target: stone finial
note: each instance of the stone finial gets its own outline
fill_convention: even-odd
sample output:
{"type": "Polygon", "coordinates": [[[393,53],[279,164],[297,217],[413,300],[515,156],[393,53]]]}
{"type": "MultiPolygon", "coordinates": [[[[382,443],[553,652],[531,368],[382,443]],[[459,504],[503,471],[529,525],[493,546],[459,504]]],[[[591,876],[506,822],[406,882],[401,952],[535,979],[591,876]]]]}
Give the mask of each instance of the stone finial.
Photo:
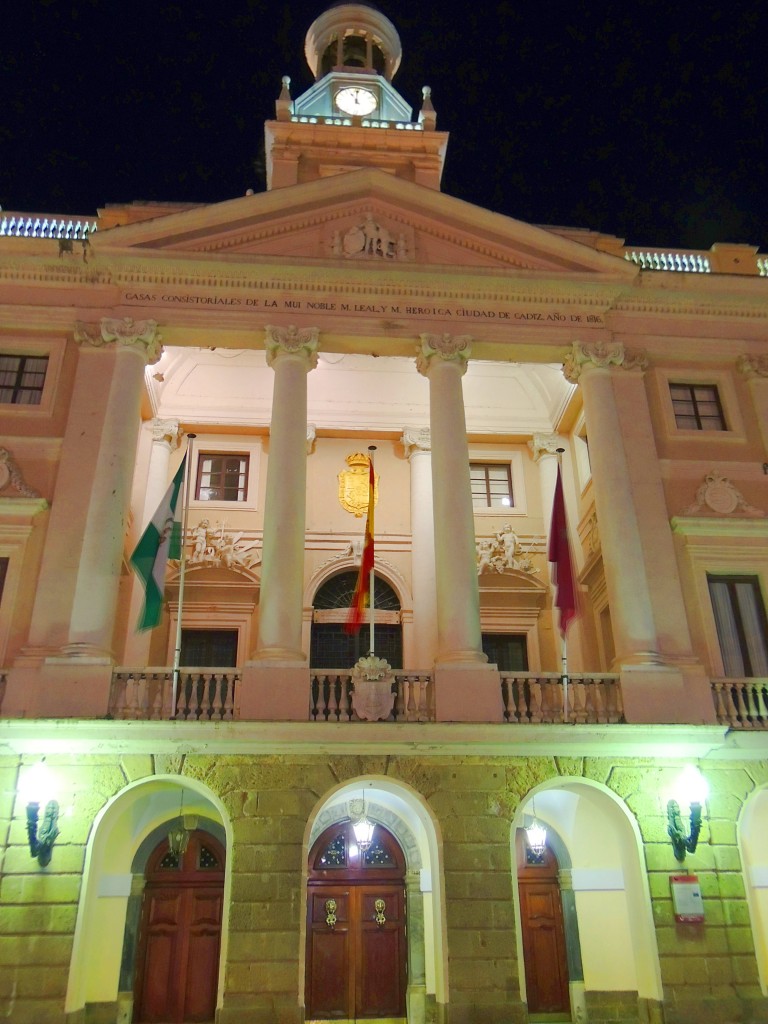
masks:
{"type": "Polygon", "coordinates": [[[280,94],[276,102],[276,117],[278,121],[290,121],[293,111],[293,103],[290,92],[290,86],[291,80],[289,76],[285,75],[282,78],[282,86],[280,94]]]}
{"type": "Polygon", "coordinates": [[[96,348],[103,348],[111,345],[143,351],[148,365],[158,361],[162,353],[161,336],[157,330],[157,322],[152,319],[134,321],[132,317],[116,318],[103,317],[98,325],[92,325],[79,321],[75,323],[74,338],[79,345],[89,345],[96,348]]]}
{"type": "Polygon", "coordinates": [[[430,131],[436,129],[436,113],[431,100],[431,87],[425,85],[422,89],[423,102],[419,113],[418,122],[423,125],[423,130],[430,131]]]}
{"type": "Polygon", "coordinates": [[[267,325],[266,330],[266,342],[267,364],[272,366],[277,357],[282,354],[293,355],[302,355],[306,360],[308,369],[314,369],[317,364],[317,350],[319,338],[319,329],[315,327],[298,329],[294,324],[286,327],[267,325]]]}
{"type": "Polygon", "coordinates": [[[431,436],[429,428],[424,428],[404,427],[400,440],[405,450],[406,457],[410,458],[411,454],[415,451],[431,451],[431,436]]]}
{"type": "Polygon", "coordinates": [[[648,364],[647,354],[642,350],[628,350],[621,342],[609,341],[598,341],[591,344],[574,342],[571,350],[567,355],[563,365],[563,372],[569,383],[577,383],[583,370],[590,367],[599,368],[621,367],[628,370],[637,368],[644,370],[648,364]]]}
{"type": "Polygon", "coordinates": [[[467,335],[453,335],[446,333],[441,335],[424,333],[420,335],[420,343],[417,349],[417,369],[422,375],[427,376],[430,367],[436,359],[442,362],[450,362],[460,366],[462,374],[466,371],[466,365],[471,353],[472,338],[467,335]]]}

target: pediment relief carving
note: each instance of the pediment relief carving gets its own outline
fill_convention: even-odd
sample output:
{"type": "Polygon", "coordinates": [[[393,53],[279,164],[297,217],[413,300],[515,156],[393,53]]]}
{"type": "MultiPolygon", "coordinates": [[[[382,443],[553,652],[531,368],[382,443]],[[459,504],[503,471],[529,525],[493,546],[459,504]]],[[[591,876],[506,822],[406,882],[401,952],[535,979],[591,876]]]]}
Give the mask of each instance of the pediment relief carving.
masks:
{"type": "Polygon", "coordinates": [[[717,470],[712,470],[704,479],[697,491],[695,501],[680,513],[686,517],[712,513],[717,516],[736,515],[752,518],[766,517],[766,512],[750,505],[729,479],[723,476],[717,470]]]}
{"type": "Polygon", "coordinates": [[[40,498],[40,494],[26,483],[22,473],[11,453],[8,449],[0,447],[0,497],[11,497],[40,498]]]}

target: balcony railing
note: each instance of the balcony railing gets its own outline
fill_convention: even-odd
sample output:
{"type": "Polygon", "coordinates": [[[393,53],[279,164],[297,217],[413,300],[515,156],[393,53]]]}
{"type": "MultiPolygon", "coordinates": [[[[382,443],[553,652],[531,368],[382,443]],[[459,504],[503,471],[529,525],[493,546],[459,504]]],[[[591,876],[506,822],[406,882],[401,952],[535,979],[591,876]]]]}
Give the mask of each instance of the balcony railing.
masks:
{"type": "Polygon", "coordinates": [[[575,724],[620,723],[625,722],[620,684],[618,675],[597,674],[569,676],[567,691],[568,695],[568,710],[565,714],[563,679],[556,673],[502,673],[501,684],[505,721],[514,724],[550,724],[567,722],[575,724]]]}
{"type": "Polygon", "coordinates": [[[768,677],[712,679],[711,684],[717,722],[730,728],[743,730],[756,729],[768,729],[768,677]]]}
{"type": "MultiPolygon", "coordinates": [[[[109,704],[109,715],[118,720],[163,720],[172,718],[173,689],[173,674],[170,668],[135,670],[120,668],[113,672],[109,704]]],[[[236,687],[241,679],[241,670],[228,668],[182,668],[180,672],[175,715],[176,719],[192,721],[231,721],[234,716],[236,687]]]]}
{"type": "Polygon", "coordinates": [[[74,240],[83,241],[98,229],[97,218],[63,216],[50,214],[29,214],[8,212],[0,215],[0,237],[14,237],[74,240]]]}
{"type": "MultiPolygon", "coordinates": [[[[352,709],[352,674],[347,670],[311,672],[311,688],[310,721],[346,722],[359,720],[352,709]]],[[[434,683],[430,672],[412,672],[394,671],[396,695],[390,721],[403,722],[425,722],[434,721],[434,683]]]]}

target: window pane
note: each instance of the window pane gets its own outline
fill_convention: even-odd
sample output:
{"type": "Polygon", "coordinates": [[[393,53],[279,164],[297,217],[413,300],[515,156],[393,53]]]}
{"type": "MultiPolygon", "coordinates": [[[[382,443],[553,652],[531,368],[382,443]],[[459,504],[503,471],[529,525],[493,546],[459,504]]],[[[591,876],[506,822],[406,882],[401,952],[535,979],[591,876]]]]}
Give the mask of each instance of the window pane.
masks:
{"type": "Polygon", "coordinates": [[[724,668],[726,676],[738,678],[768,675],[768,630],[764,606],[757,576],[740,577],[708,577],[708,581],[724,668]]]}
{"type": "Polygon", "coordinates": [[[513,506],[511,479],[511,471],[508,464],[496,464],[470,463],[471,488],[474,508],[509,508],[513,506]]]}
{"type": "Polygon", "coordinates": [[[525,635],[507,634],[492,634],[482,633],[482,648],[490,663],[498,666],[500,672],[528,671],[527,644],[525,635]]]}
{"type": "Polygon", "coordinates": [[[713,385],[697,385],[676,383],[669,385],[676,425],[680,429],[722,431],[727,430],[717,387],[713,385]]]}
{"type": "Polygon", "coordinates": [[[245,502],[247,494],[249,455],[238,455],[228,456],[205,453],[201,453],[198,460],[198,477],[196,491],[197,500],[210,501],[245,502]]]}
{"type": "Polygon", "coordinates": [[[0,402],[5,403],[28,405],[40,405],[49,357],[30,357],[7,355],[1,355],[0,360],[0,402]]]}

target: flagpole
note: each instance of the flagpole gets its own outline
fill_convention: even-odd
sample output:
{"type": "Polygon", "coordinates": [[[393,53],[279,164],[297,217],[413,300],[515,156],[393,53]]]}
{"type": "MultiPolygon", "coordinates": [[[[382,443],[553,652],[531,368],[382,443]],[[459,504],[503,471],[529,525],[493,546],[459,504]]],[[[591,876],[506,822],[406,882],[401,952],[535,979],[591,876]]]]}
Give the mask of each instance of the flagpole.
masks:
{"type": "MultiPolygon", "coordinates": [[[[369,629],[369,654],[373,656],[375,648],[375,625],[374,586],[375,580],[374,569],[374,565],[372,562],[369,574],[369,610],[370,614],[369,629]]],[[[375,482],[374,459],[373,453],[377,450],[376,446],[372,445],[368,447],[370,464],[369,481],[369,486],[373,487],[375,492],[375,482]]],[[[368,499],[375,501],[375,494],[368,499]]]]}
{"type": "Polygon", "coordinates": [[[179,570],[179,587],[177,621],[173,666],[172,687],[172,719],[176,719],[182,634],[182,623],[185,577],[187,520],[189,505],[189,496],[191,480],[192,454],[193,442],[196,436],[193,432],[187,435],[188,442],[186,456],[185,479],[182,515],[180,561],[179,570]]]}
{"type": "MultiPolygon", "coordinates": [[[[568,687],[569,681],[567,659],[567,640],[566,631],[561,630],[561,678],[563,686],[563,721],[565,725],[569,722],[568,703],[568,687]]],[[[562,456],[565,451],[564,447],[556,449],[558,464],[558,473],[562,476],[562,456]]],[[[560,613],[562,615],[562,609],[560,613]]]]}

